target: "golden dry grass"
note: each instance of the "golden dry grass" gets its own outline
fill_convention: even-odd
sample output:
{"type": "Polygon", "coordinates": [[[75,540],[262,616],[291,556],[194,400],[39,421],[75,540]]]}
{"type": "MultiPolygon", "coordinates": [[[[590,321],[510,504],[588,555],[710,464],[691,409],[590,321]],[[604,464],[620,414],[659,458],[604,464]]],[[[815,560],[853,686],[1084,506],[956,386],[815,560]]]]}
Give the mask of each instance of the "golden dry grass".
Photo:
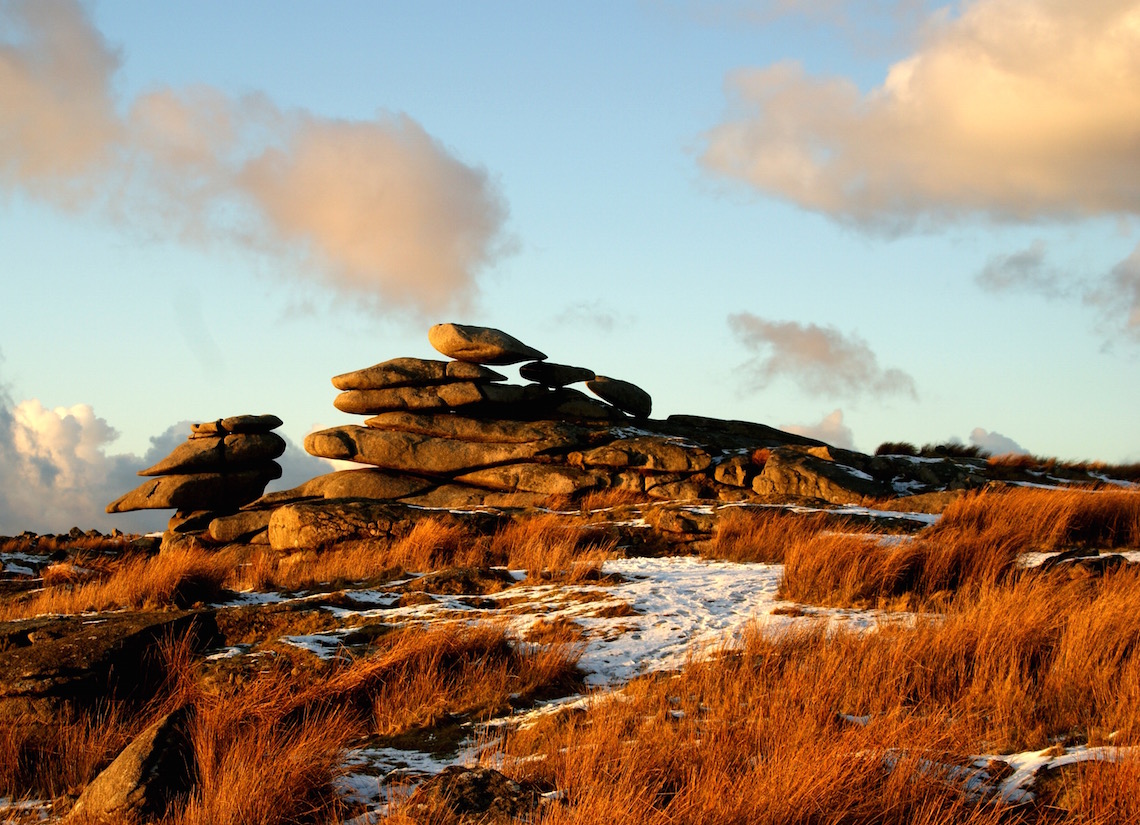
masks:
{"type": "Polygon", "coordinates": [[[153,556],[137,553],[124,555],[88,577],[52,576],[53,585],[0,605],[0,621],[43,614],[69,614],[127,608],[149,609],[170,606],[183,607],[219,597],[225,580],[232,570],[232,563],[224,557],[202,550],[179,549],[153,556]]]}
{"type": "Polygon", "coordinates": [[[1064,489],[1054,490],[1014,488],[1002,491],[976,493],[953,502],[935,525],[910,539],[878,536],[865,530],[792,534],[785,551],[785,573],[781,588],[783,598],[811,603],[850,606],[937,607],[949,594],[963,588],[985,588],[1019,575],[1018,557],[1026,551],[1061,550],[1076,546],[1111,549],[1140,546],[1140,491],[1064,489]]]}
{"type": "Polygon", "coordinates": [[[812,538],[826,530],[846,529],[847,525],[823,514],[804,515],[777,509],[761,509],[734,507],[721,510],[712,542],[702,551],[705,557],[743,563],[783,563],[789,547],[812,538]]]}
{"type": "MultiPolygon", "coordinates": [[[[1133,608],[1140,596],[1140,574],[1129,571],[1092,582],[1035,580],[963,594],[952,602],[946,615],[919,620],[915,626],[891,625],[870,634],[814,629],[773,639],[754,632],[739,650],[709,662],[692,664],[677,676],[643,680],[585,714],[565,714],[511,734],[502,747],[510,775],[564,792],[568,805],[544,809],[543,823],[627,822],[898,823],[1056,822],[1044,804],[1014,812],[971,802],[950,770],[975,755],[1037,749],[1056,743],[1102,743],[1110,731],[1119,745],[1140,744],[1140,618],[1133,608]],[[870,717],[865,726],[845,721],[843,714],[870,717]]],[[[1132,763],[1084,767],[1070,778],[1068,822],[1127,822],[1140,797],[1140,771],[1132,763]]]]}

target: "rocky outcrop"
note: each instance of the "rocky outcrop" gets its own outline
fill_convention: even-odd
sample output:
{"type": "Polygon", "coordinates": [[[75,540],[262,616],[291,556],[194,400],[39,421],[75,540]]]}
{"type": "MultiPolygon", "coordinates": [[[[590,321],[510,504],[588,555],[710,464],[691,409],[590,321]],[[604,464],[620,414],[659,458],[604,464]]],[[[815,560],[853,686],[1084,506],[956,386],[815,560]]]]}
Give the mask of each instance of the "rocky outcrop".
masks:
{"type": "Polygon", "coordinates": [[[217,515],[232,513],[262,495],[267,484],[281,475],[281,467],[274,460],[286,450],[286,440],[271,431],[283,423],[274,415],[239,415],[191,425],[190,437],[162,461],[137,473],[149,479],[106,506],[108,514],[143,509],[173,509],[177,511],[168,525],[169,531],[202,529],[217,515]]]}
{"type": "Polygon", "coordinates": [[[273,416],[243,416],[195,425],[190,440],[142,474],[153,477],[108,507],[114,512],[141,507],[175,507],[168,534],[184,534],[204,543],[265,542],[283,550],[357,537],[395,535],[408,517],[385,515],[371,505],[390,503],[423,508],[527,508],[542,505],[573,505],[590,494],[609,491],[646,501],[792,502],[867,505],[907,496],[915,507],[938,510],[950,500],[947,492],[981,487],[993,475],[978,459],[928,459],[909,456],[869,456],[756,423],[682,415],[652,420],[652,397],[634,383],[597,374],[592,369],[547,361],[545,354],[498,329],[444,323],[431,328],[428,341],[449,360],[400,357],[334,376],[336,408],[364,419],[308,434],[303,447],[315,457],[359,463],[360,469],[327,473],[290,490],[258,496],[279,470],[273,460],[284,448],[284,441],[270,431],[281,422],[273,416]],[[519,375],[530,383],[514,383],[490,366],[520,363],[519,375]],[[583,382],[592,396],[570,385],[583,382]]]}

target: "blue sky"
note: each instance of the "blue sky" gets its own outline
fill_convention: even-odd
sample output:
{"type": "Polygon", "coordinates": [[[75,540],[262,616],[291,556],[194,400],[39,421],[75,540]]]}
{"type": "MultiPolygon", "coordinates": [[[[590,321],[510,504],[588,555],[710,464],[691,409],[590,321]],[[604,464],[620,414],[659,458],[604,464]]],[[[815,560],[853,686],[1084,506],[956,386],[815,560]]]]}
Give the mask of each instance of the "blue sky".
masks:
{"type": "MultiPolygon", "coordinates": [[[[296,446],[311,429],[351,420],[333,408],[330,376],[401,355],[432,357],[425,330],[441,320],[498,326],[561,361],[638,383],[653,395],[656,415],[695,413],[795,428],[869,452],[883,440],[971,442],[1063,457],[1140,462],[1140,2],[984,0],[958,4],[773,0],[553,3],[204,2],[195,4],[0,0],[0,284],[5,294],[0,356],[0,533],[144,523],[102,514],[102,505],[130,487],[148,452],[167,450],[189,430],[181,422],[249,412],[275,412],[296,446]]],[[[285,458],[291,482],[325,470],[293,446],[285,458]]]]}

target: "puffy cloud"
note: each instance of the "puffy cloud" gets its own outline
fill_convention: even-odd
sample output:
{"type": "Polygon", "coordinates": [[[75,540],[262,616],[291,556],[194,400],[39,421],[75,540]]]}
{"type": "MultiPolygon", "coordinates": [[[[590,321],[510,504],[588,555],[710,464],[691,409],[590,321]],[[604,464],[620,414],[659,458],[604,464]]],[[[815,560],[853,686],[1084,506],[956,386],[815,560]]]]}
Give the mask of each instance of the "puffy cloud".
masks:
{"type": "Polygon", "coordinates": [[[974,446],[979,447],[993,455],[1018,454],[1028,454],[1027,450],[1011,438],[995,431],[988,431],[978,426],[969,434],[969,443],[974,446]]]}
{"type": "Polygon", "coordinates": [[[301,112],[285,112],[259,94],[236,99],[208,86],[154,90],[120,106],[112,91],[119,60],[74,0],[0,0],[0,20],[9,34],[0,41],[0,185],[69,209],[88,208],[188,242],[212,243],[221,238],[271,255],[300,260],[332,285],[384,305],[397,305],[425,311],[464,306],[475,292],[478,273],[508,248],[501,236],[507,210],[487,173],[456,158],[408,115],[383,113],[368,121],[332,120],[301,112]]]}
{"type": "Polygon", "coordinates": [[[782,430],[826,442],[834,446],[846,449],[855,450],[852,430],[844,424],[842,409],[836,409],[814,425],[801,425],[789,424],[780,426],[782,430]]]}
{"type": "Polygon", "coordinates": [[[134,472],[144,466],[136,455],[107,453],[107,447],[119,434],[87,404],[49,409],[33,398],[11,407],[6,398],[0,400],[0,533],[12,534],[28,530],[39,532],[63,532],[74,526],[107,530],[117,527],[126,531],[144,532],[160,529],[169,514],[145,513],[114,517],[103,512],[106,504],[139,482],[134,472]]]}
{"type": "Polygon", "coordinates": [[[709,132],[702,162],[707,169],[845,221],[891,229],[907,228],[917,220],[939,220],[975,213],[1014,219],[1137,212],[1140,201],[1140,167],[1135,158],[1140,128],[1140,4],[1135,0],[972,0],[955,17],[944,10],[929,20],[917,51],[892,66],[880,86],[863,94],[850,79],[809,77],[797,62],[739,71],[728,79],[737,114],[709,132]]]}
{"type": "MultiPolygon", "coordinates": [[[[162,530],[173,511],[153,510],[107,515],[105,505],[142,483],[136,472],[158,462],[189,436],[191,421],[178,422],[152,438],[144,455],[110,452],[110,447],[119,433],[87,403],[50,409],[34,398],[15,404],[0,384],[0,535],[12,535],[28,530],[43,533],[65,532],[74,526],[105,531],[118,528],[126,532],[149,532],[162,530]]],[[[282,478],[272,485],[277,489],[287,489],[329,470],[324,462],[305,453],[286,437],[287,450],[278,461],[283,467],[282,478]]]]}
{"type": "Polygon", "coordinates": [[[868,344],[856,335],[845,335],[834,328],[793,322],[769,321],[748,313],[729,315],[730,328],[744,345],[755,353],[746,366],[755,387],[763,387],[778,377],[785,376],[796,382],[804,390],[815,395],[856,397],[868,392],[879,394],[900,393],[913,398],[917,396],[913,377],[898,368],[883,369],[868,344]]]}

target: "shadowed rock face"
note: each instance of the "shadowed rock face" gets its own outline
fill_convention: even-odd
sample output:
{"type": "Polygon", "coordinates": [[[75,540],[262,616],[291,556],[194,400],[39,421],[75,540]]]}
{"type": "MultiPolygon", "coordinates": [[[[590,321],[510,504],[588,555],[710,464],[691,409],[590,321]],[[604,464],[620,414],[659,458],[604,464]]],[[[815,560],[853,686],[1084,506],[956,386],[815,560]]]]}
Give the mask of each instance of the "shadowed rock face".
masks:
{"type": "Polygon", "coordinates": [[[213,611],[155,612],[102,614],[97,623],[80,616],[47,617],[0,623],[0,646],[6,650],[0,661],[0,720],[24,715],[46,719],[58,714],[68,703],[87,706],[106,696],[147,698],[163,677],[157,652],[164,638],[189,638],[193,650],[202,650],[219,640],[213,611]]]}

